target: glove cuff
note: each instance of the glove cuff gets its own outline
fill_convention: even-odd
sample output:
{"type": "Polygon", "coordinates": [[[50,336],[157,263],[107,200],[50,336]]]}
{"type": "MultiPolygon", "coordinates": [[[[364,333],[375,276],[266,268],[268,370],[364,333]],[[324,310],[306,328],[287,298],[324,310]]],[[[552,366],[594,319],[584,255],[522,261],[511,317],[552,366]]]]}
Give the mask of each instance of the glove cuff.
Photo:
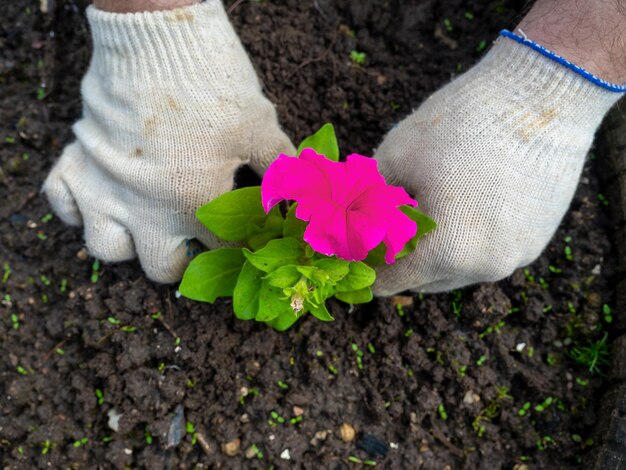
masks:
{"type": "Polygon", "coordinates": [[[245,53],[220,0],[208,0],[202,3],[172,10],[151,12],[115,13],[99,10],[92,6],[87,8],[87,16],[92,33],[94,48],[91,68],[102,77],[114,76],[119,79],[145,81],[148,77],[151,82],[189,82],[194,80],[194,74],[205,75],[210,73],[203,64],[220,64],[220,69],[228,69],[230,63],[235,70],[235,58],[245,53]]]}
{"type": "Polygon", "coordinates": [[[604,86],[600,86],[599,79],[591,80],[592,75],[536,44],[509,33],[498,38],[491,49],[476,67],[470,70],[466,75],[479,77],[478,84],[487,89],[475,91],[480,95],[498,97],[512,103],[518,103],[522,109],[542,110],[554,117],[558,116],[562,123],[571,127],[594,132],[607,112],[623,95],[622,87],[604,82],[604,86]]]}
{"type": "Polygon", "coordinates": [[[620,85],[607,82],[581,67],[572,63],[563,57],[556,54],[537,43],[525,37],[519,36],[505,29],[500,32],[500,36],[508,38],[528,47],[538,52],[549,59],[569,69],[595,84],[609,91],[620,93],[626,92],[626,85],[620,85]]]}

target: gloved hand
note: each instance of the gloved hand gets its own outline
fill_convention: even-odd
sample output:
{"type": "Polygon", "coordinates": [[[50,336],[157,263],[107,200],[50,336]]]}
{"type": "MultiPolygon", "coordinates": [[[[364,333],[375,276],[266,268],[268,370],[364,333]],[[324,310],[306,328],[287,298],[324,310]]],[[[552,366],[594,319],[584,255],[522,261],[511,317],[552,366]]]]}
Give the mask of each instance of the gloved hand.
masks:
{"type": "Polygon", "coordinates": [[[433,95],[413,114],[390,132],[376,154],[381,171],[391,183],[403,185],[420,202],[420,208],[438,221],[438,229],[420,241],[417,249],[408,257],[380,270],[375,290],[378,295],[387,295],[408,289],[431,293],[445,291],[476,283],[497,281],[511,275],[516,268],[528,265],[540,255],[554,234],[573,197],[587,153],[604,115],[622,94],[617,86],[611,91],[528,46],[507,37],[500,37],[486,56],[473,68],[433,95]]]}
{"type": "Polygon", "coordinates": [[[94,49],[91,64],[82,84],[84,107],[83,117],[73,127],[77,140],[67,147],[45,182],[43,189],[60,218],[70,225],[84,225],[86,246],[94,257],[111,262],[128,260],[138,256],[148,277],[159,282],[179,281],[188,262],[186,240],[196,238],[210,248],[216,247],[216,238],[195,219],[194,212],[198,207],[232,188],[234,173],[238,167],[249,162],[255,170],[262,171],[280,153],[293,154],[295,148],[279,127],[274,107],[263,95],[253,67],[231,25],[220,0],[209,0],[204,3],[180,9],[150,13],[109,13],[89,7],[87,13],[93,37],[94,49]]]}

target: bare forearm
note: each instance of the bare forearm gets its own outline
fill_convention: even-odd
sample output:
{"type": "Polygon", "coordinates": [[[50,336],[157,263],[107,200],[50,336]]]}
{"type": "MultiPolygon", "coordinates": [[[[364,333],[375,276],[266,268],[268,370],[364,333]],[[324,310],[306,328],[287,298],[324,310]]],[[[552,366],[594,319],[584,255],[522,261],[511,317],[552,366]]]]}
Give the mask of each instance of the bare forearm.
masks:
{"type": "Polygon", "coordinates": [[[124,13],[147,11],[152,11],[169,10],[179,8],[200,2],[200,0],[93,0],[93,5],[98,9],[111,12],[124,13]]]}
{"type": "Polygon", "coordinates": [[[529,39],[540,44],[555,53],[582,67],[601,78],[614,83],[626,83],[626,0],[538,0],[529,13],[518,26],[529,39]]]}

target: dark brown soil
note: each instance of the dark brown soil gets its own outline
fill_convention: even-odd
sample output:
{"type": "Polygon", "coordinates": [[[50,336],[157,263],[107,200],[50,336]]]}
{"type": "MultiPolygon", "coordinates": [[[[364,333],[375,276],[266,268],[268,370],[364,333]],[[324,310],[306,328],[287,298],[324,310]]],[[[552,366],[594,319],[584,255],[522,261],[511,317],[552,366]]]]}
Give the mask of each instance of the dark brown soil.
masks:
{"type": "MultiPolygon", "coordinates": [[[[594,169],[601,165],[602,155],[589,162],[571,210],[552,244],[539,261],[505,281],[450,294],[410,298],[402,311],[387,298],[353,311],[338,303],[331,304],[337,322],[327,325],[309,318],[285,335],[234,318],[228,301],[212,307],[176,298],[175,287],[156,286],[145,279],[137,263],[94,267],[94,260],[76,256],[82,246],[81,232],[46,216],[51,210],[38,191],[47,172],[71,136],[70,124],[80,115],[79,82],[90,55],[82,3],[59,0],[53,12],[41,14],[38,0],[5,4],[0,22],[0,259],[0,460],[7,469],[60,468],[359,468],[349,457],[378,462],[378,468],[507,468],[567,468],[577,466],[594,445],[589,442],[604,381],[567,357],[573,343],[600,339],[607,328],[601,306],[614,302],[612,253],[607,232],[607,214],[597,195],[601,191],[594,169]],[[339,430],[343,422],[357,430],[356,440],[344,443],[339,430]],[[113,408],[122,415],[117,433],[109,428],[107,419],[113,408]],[[236,456],[226,456],[221,444],[241,439],[236,456]],[[303,411],[301,423],[290,424],[296,406],[303,411]],[[551,396],[553,403],[542,412],[534,408],[551,396]],[[249,460],[244,454],[255,444],[260,453],[249,460]],[[565,259],[566,236],[572,251],[572,260],[565,259]],[[524,417],[518,412],[527,402],[532,404],[524,417]],[[354,348],[363,352],[361,369],[354,348]],[[291,462],[279,457],[288,448],[291,462]]],[[[327,121],[335,123],[345,150],[371,154],[388,129],[456,73],[467,68],[484,53],[481,41],[490,41],[501,27],[513,27],[522,2],[397,0],[287,0],[279,2],[238,1],[231,15],[290,136],[297,141],[327,121]],[[362,67],[349,60],[352,49],[367,53],[362,67]]]]}

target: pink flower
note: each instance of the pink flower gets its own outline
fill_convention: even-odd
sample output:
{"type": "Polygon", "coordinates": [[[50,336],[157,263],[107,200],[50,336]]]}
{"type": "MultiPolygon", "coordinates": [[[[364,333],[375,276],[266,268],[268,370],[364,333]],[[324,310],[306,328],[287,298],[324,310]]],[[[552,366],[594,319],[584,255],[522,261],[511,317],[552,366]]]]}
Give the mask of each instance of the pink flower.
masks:
{"type": "Polygon", "coordinates": [[[335,255],[341,259],[359,261],[365,259],[370,251],[383,241],[387,248],[385,258],[387,263],[393,263],[396,255],[417,232],[417,224],[397,208],[403,205],[417,206],[417,202],[409,196],[403,188],[388,185],[380,174],[375,160],[355,154],[348,156],[346,163],[332,162],[311,149],[305,149],[298,158],[281,155],[269,166],[262,183],[262,203],[266,212],[282,200],[292,200],[298,203],[296,217],[309,223],[303,238],[315,251],[330,256],[335,255]]]}

